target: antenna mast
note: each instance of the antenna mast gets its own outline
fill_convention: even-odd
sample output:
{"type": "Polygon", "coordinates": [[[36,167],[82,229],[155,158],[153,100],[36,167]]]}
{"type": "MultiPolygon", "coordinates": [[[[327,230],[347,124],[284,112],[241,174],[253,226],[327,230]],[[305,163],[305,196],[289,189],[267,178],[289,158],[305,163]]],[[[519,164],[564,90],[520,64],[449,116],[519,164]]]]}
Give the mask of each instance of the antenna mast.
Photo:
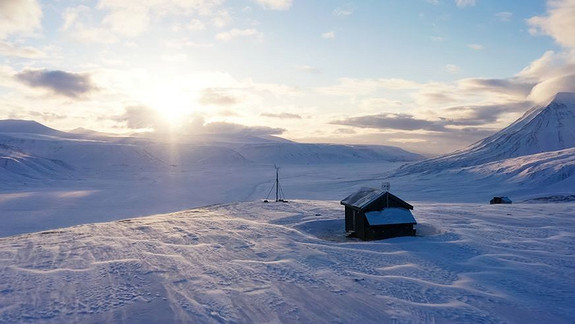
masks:
{"type": "Polygon", "coordinates": [[[269,203],[268,199],[272,192],[275,186],[275,202],[281,202],[286,203],[289,201],[285,200],[285,195],[282,188],[281,187],[279,181],[279,171],[280,167],[275,164],[274,165],[275,170],[276,168],[276,173],[275,182],[271,189],[269,190],[268,194],[264,200],[262,201],[265,203],[269,203]]]}
{"type": "Polygon", "coordinates": [[[279,167],[276,165],[274,165],[274,166],[276,170],[276,185],[275,183],[276,191],[276,195],[275,193],[276,198],[275,201],[278,202],[279,200],[279,167]]]}

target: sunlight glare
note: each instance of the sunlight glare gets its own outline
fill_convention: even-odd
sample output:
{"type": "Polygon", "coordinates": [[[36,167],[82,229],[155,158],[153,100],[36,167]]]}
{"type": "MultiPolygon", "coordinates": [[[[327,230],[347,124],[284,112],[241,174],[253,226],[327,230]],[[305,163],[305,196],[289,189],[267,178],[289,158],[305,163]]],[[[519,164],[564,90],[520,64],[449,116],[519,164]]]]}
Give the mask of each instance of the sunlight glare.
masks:
{"type": "Polygon", "coordinates": [[[175,87],[166,86],[157,88],[151,95],[150,105],[159,112],[162,117],[166,119],[167,122],[173,126],[179,125],[182,121],[183,117],[192,113],[193,99],[189,92],[184,91],[184,89],[179,89],[175,87]]]}

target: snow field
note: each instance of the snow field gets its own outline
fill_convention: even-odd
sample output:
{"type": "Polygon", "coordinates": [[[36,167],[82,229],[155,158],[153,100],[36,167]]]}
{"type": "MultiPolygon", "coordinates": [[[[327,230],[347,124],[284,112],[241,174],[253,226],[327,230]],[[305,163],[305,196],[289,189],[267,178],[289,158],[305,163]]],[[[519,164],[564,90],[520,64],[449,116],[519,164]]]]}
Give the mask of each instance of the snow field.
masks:
{"type": "Polygon", "coordinates": [[[285,204],[250,202],[213,206],[169,214],[73,227],[0,239],[0,322],[105,322],[138,323],[176,322],[237,323],[269,322],[454,323],[572,323],[575,318],[575,259],[573,255],[575,231],[575,204],[522,204],[503,206],[468,204],[415,204],[414,214],[418,222],[418,236],[367,242],[344,238],[343,209],[338,202],[299,200],[285,204]]]}

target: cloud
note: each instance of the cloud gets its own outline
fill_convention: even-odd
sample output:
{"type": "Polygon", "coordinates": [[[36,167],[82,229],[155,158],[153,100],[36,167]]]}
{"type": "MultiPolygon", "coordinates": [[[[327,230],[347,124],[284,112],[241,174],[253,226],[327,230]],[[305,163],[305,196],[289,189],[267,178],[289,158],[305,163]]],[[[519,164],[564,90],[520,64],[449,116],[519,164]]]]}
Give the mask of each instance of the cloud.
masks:
{"type": "Polygon", "coordinates": [[[222,41],[229,41],[235,38],[242,37],[246,37],[253,38],[258,40],[262,40],[263,38],[263,33],[260,32],[256,29],[250,28],[252,29],[235,29],[235,28],[231,30],[230,31],[218,33],[215,38],[222,41]]]}
{"type": "Polygon", "coordinates": [[[468,44],[467,47],[471,49],[479,51],[479,50],[483,50],[484,48],[484,46],[480,44],[468,44]]]}
{"type": "Polygon", "coordinates": [[[531,107],[532,103],[528,101],[522,101],[516,103],[491,105],[473,106],[459,106],[442,109],[441,113],[447,117],[440,117],[446,125],[459,126],[482,126],[494,123],[498,121],[502,115],[514,112],[523,112],[530,107],[531,107]]]}
{"type": "Polygon", "coordinates": [[[322,38],[327,39],[335,39],[335,32],[331,31],[323,33],[321,35],[322,38]]]}
{"type": "Polygon", "coordinates": [[[475,132],[482,130],[492,130],[487,126],[499,122],[502,116],[511,113],[522,113],[532,106],[532,102],[524,100],[517,102],[505,104],[478,105],[456,106],[438,109],[431,114],[435,116],[433,119],[417,118],[413,115],[404,113],[383,113],[372,115],[356,116],[347,118],[342,120],[332,121],[331,124],[343,125],[360,128],[384,130],[399,130],[408,132],[417,131],[428,131],[444,133],[454,133],[466,130],[470,132],[472,128],[475,132]]]}
{"type": "MultiPolygon", "coordinates": [[[[575,57],[573,50],[568,50],[557,53],[549,50],[521,71],[512,77],[499,79],[489,79],[475,78],[463,79],[450,83],[431,83],[415,84],[414,90],[417,91],[413,96],[419,106],[434,106],[438,109],[447,105],[463,105],[472,103],[476,105],[499,103],[504,104],[519,102],[527,100],[536,103],[543,103],[558,92],[564,91],[575,92],[575,83],[572,82],[575,77],[575,57]]],[[[376,86],[372,85],[371,89],[375,92],[376,86]]],[[[354,84],[362,84],[357,79],[354,84]]],[[[363,80],[363,85],[367,84],[367,80],[363,80]]]]}
{"type": "Polygon", "coordinates": [[[0,40],[12,34],[19,33],[29,33],[34,31],[40,27],[41,25],[42,12],[39,3],[35,0],[0,0],[0,40]]]}
{"type": "Polygon", "coordinates": [[[331,122],[332,124],[358,127],[362,128],[383,129],[409,130],[410,131],[416,130],[439,131],[445,131],[444,123],[441,121],[432,121],[414,118],[414,116],[407,114],[400,114],[387,113],[383,114],[356,117],[352,117],[345,119],[331,122]]]}
{"type": "Polygon", "coordinates": [[[198,101],[201,105],[206,105],[227,106],[234,105],[242,101],[241,99],[229,93],[229,91],[225,89],[211,88],[206,89],[202,90],[200,97],[198,101]]]}
{"type": "Polygon", "coordinates": [[[534,100],[541,102],[546,101],[559,92],[575,92],[575,73],[571,70],[572,74],[558,76],[553,78],[550,78],[536,85],[531,92],[530,97],[534,100]]]}
{"type": "Polygon", "coordinates": [[[45,121],[50,122],[67,119],[70,116],[60,113],[48,112],[25,110],[24,107],[15,106],[12,110],[8,112],[6,117],[9,119],[30,119],[38,121],[45,121]]]}
{"type": "Polygon", "coordinates": [[[333,10],[332,14],[337,17],[343,17],[352,15],[354,13],[355,9],[354,5],[350,3],[348,3],[333,10]]]}
{"type": "Polygon", "coordinates": [[[575,20],[575,0],[547,0],[547,12],[545,16],[536,16],[528,19],[528,23],[531,27],[529,32],[534,35],[541,34],[549,35],[555,39],[555,41],[563,46],[571,48],[575,48],[575,20]]]}
{"type": "Polygon", "coordinates": [[[205,29],[205,25],[201,20],[197,19],[192,19],[186,24],[185,28],[192,31],[196,31],[203,30],[205,29]]]}
{"type": "Polygon", "coordinates": [[[358,133],[353,129],[349,128],[339,128],[334,131],[335,134],[350,135],[358,133]]]}
{"type": "Polygon", "coordinates": [[[297,114],[289,113],[277,113],[279,114],[271,113],[263,113],[259,116],[266,117],[282,119],[302,119],[301,115],[297,114]]]}
{"type": "Polygon", "coordinates": [[[174,15],[189,15],[195,13],[199,13],[207,16],[213,14],[215,9],[219,7],[223,2],[223,0],[188,1],[176,0],[153,0],[149,1],[133,0],[101,0],[97,8],[109,12],[101,22],[110,28],[113,32],[132,37],[140,34],[149,28],[152,15],[159,15],[163,16],[174,15]]]}
{"type": "Polygon", "coordinates": [[[571,92],[575,92],[575,84],[573,81],[575,74],[575,57],[572,49],[557,53],[550,51],[546,52],[543,56],[533,62],[519,73],[515,76],[520,80],[534,84],[529,95],[528,99],[539,103],[543,103],[558,92],[564,91],[571,92]]]}
{"type": "Polygon", "coordinates": [[[389,111],[389,108],[395,108],[400,107],[404,104],[401,101],[397,100],[392,100],[384,98],[370,98],[362,100],[360,105],[362,109],[371,110],[376,110],[380,111],[385,110],[389,111]]]}
{"type": "Polygon", "coordinates": [[[35,120],[40,119],[46,121],[52,121],[66,119],[68,116],[51,112],[47,112],[29,111],[27,115],[31,117],[35,120]]]}
{"type": "Polygon", "coordinates": [[[448,64],[444,66],[445,71],[446,71],[451,74],[457,74],[461,72],[461,68],[459,66],[452,64],[448,64]]]}
{"type": "Polygon", "coordinates": [[[476,0],[455,0],[456,5],[461,8],[463,7],[474,6],[476,5],[476,0]]]}
{"type": "Polygon", "coordinates": [[[163,114],[157,110],[145,105],[133,105],[124,107],[124,114],[113,116],[110,119],[122,124],[129,129],[138,130],[151,130],[158,134],[162,134],[176,130],[180,134],[194,134],[198,135],[202,134],[219,135],[246,136],[260,136],[279,135],[285,132],[286,129],[263,126],[249,126],[235,123],[225,122],[206,122],[202,115],[190,115],[182,117],[181,123],[176,126],[167,121],[163,114]]]}
{"type": "Polygon", "coordinates": [[[339,78],[337,84],[330,86],[317,88],[318,91],[325,94],[333,95],[348,96],[367,95],[382,89],[391,89],[396,90],[415,89],[420,88],[421,84],[410,80],[394,78],[367,79],[345,78],[339,78]]]}
{"type": "Polygon", "coordinates": [[[222,28],[230,24],[233,20],[231,16],[227,10],[219,10],[211,20],[212,25],[218,28],[222,28]]]}
{"type": "Polygon", "coordinates": [[[152,22],[169,17],[185,17],[192,20],[188,27],[194,29],[201,29],[206,23],[198,18],[207,20],[212,19],[212,24],[222,28],[232,20],[226,10],[219,9],[225,0],[197,0],[193,1],[177,0],[151,0],[147,1],[133,0],[100,0],[94,9],[83,5],[66,9],[63,15],[64,23],[61,30],[67,31],[74,40],[90,43],[115,43],[122,37],[136,37],[148,30],[152,22]]]}
{"type": "Polygon", "coordinates": [[[506,22],[510,21],[513,15],[513,13],[511,12],[499,12],[495,14],[495,17],[499,19],[501,21],[506,22]]]}
{"type": "Polygon", "coordinates": [[[161,114],[156,110],[152,108],[146,106],[140,105],[134,105],[125,107],[125,112],[121,115],[112,117],[111,119],[118,122],[125,123],[126,127],[132,129],[156,129],[154,130],[164,129],[167,125],[161,114]]]}
{"type": "Polygon", "coordinates": [[[107,29],[101,28],[95,28],[87,27],[81,24],[77,24],[69,34],[70,38],[78,42],[84,43],[97,44],[111,44],[116,43],[120,40],[116,35],[107,29]]]}
{"type": "Polygon", "coordinates": [[[31,47],[18,47],[8,42],[4,42],[0,41],[0,54],[6,56],[10,56],[28,58],[39,58],[46,57],[45,53],[35,48],[31,47]]]}
{"type": "Polygon", "coordinates": [[[427,86],[423,86],[415,95],[416,101],[418,105],[426,107],[427,106],[439,106],[443,107],[447,105],[459,103],[460,102],[460,98],[457,93],[454,93],[455,87],[447,85],[444,85],[440,87],[427,86]]]}
{"type": "Polygon", "coordinates": [[[297,68],[296,69],[303,72],[313,73],[314,74],[321,73],[321,71],[319,68],[307,65],[299,65],[295,67],[297,68]]]}
{"type": "Polygon", "coordinates": [[[250,136],[261,136],[276,135],[280,135],[285,132],[285,129],[280,128],[276,128],[261,126],[248,126],[239,124],[224,122],[213,122],[205,124],[201,130],[202,133],[213,134],[237,135],[250,136]]]}
{"type": "Polygon", "coordinates": [[[263,8],[273,10],[288,10],[291,6],[292,4],[292,0],[252,0],[262,6],[263,8]]]}
{"type": "Polygon", "coordinates": [[[187,38],[180,38],[178,39],[168,40],[164,42],[165,46],[172,49],[177,49],[179,50],[187,48],[210,48],[214,46],[214,44],[210,43],[199,43],[192,41],[187,38]]]}
{"type": "Polygon", "coordinates": [[[484,91],[494,93],[504,94],[517,97],[524,97],[528,96],[535,84],[522,80],[519,78],[497,79],[482,79],[477,78],[473,79],[463,79],[458,82],[464,91],[484,91]]]}
{"type": "Polygon", "coordinates": [[[97,89],[92,83],[89,74],[81,73],[74,73],[56,70],[26,70],[15,75],[15,79],[33,88],[43,88],[51,91],[55,94],[77,99],[82,97],[97,89]]]}
{"type": "Polygon", "coordinates": [[[177,53],[179,54],[168,55],[164,55],[160,56],[160,58],[162,61],[174,63],[180,63],[184,62],[188,60],[188,56],[187,55],[182,53],[177,53]]]}
{"type": "Polygon", "coordinates": [[[64,23],[61,29],[68,32],[68,36],[73,40],[84,43],[90,43],[109,44],[118,42],[119,40],[116,34],[106,28],[100,27],[92,27],[86,26],[84,22],[93,20],[92,9],[83,5],[66,9],[62,15],[64,23]]]}

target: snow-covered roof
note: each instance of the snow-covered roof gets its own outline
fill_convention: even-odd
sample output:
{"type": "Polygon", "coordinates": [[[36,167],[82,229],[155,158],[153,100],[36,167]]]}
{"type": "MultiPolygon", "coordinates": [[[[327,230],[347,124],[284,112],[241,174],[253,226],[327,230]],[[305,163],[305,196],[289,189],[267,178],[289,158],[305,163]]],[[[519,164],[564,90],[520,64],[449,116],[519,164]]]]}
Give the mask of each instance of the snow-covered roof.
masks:
{"type": "Polygon", "coordinates": [[[409,209],[401,208],[386,208],[380,211],[373,211],[365,213],[365,215],[370,225],[381,225],[404,224],[416,224],[416,221],[409,209]]]}
{"type": "Polygon", "coordinates": [[[375,200],[384,194],[385,192],[379,189],[364,187],[358,191],[350,195],[341,201],[341,204],[357,207],[361,209],[365,208],[368,204],[375,200]]]}
{"type": "Polygon", "coordinates": [[[394,195],[387,191],[374,188],[364,187],[356,192],[350,195],[341,201],[341,204],[348,206],[354,207],[359,209],[363,209],[367,208],[370,204],[379,199],[384,198],[387,193],[389,199],[393,200],[406,208],[413,209],[411,205],[394,195]]]}

